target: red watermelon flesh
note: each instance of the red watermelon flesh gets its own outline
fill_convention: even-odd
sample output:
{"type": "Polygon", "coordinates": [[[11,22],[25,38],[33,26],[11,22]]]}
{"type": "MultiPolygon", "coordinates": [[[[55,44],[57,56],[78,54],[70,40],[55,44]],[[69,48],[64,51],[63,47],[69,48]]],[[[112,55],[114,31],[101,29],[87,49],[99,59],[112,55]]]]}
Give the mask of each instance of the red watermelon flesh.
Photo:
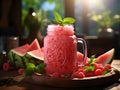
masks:
{"type": "Polygon", "coordinates": [[[44,52],[44,47],[42,47],[41,50],[41,52],[45,53],[44,52]]]}
{"type": "Polygon", "coordinates": [[[108,63],[111,63],[113,59],[112,60],[115,50],[114,48],[101,55],[96,58],[96,59],[98,62],[96,63],[102,63],[104,65],[108,63]]]}
{"type": "MultiPolygon", "coordinates": [[[[83,53],[82,53],[78,51],[77,52],[77,58],[78,64],[82,62],[83,60],[83,53]]],[[[87,56],[86,64],[88,62],[89,58],[87,56]]]]}
{"type": "Polygon", "coordinates": [[[13,52],[21,56],[24,56],[28,51],[30,46],[28,44],[24,44],[26,45],[23,45],[19,47],[12,49],[13,52]]]}
{"type": "Polygon", "coordinates": [[[30,45],[28,44],[23,45],[16,48],[12,49],[13,52],[21,56],[24,56],[27,52],[35,50],[40,49],[40,47],[39,43],[37,39],[34,39],[34,40],[30,45]]]}
{"type": "Polygon", "coordinates": [[[35,50],[40,49],[40,47],[39,43],[37,39],[33,39],[35,40],[31,43],[28,51],[32,51],[35,50]]]}
{"type": "Polygon", "coordinates": [[[34,50],[29,52],[26,52],[31,56],[38,59],[43,60],[44,60],[44,53],[40,51],[42,50],[40,49],[36,49],[38,50],[34,50]]]}

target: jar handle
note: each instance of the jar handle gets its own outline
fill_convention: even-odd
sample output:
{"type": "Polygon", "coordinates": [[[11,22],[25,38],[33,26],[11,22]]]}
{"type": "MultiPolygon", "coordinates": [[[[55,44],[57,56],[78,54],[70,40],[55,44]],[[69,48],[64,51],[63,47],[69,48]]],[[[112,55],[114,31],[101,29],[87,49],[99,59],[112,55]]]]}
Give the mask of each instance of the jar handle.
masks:
{"type": "MultiPolygon", "coordinates": [[[[80,63],[78,63],[78,66],[81,67],[85,65],[87,58],[87,46],[86,41],[82,38],[77,38],[77,42],[80,43],[82,43],[83,51],[83,56],[84,54],[83,59],[84,60],[80,63]]],[[[77,62],[78,62],[78,61],[77,60],[77,62]]]]}

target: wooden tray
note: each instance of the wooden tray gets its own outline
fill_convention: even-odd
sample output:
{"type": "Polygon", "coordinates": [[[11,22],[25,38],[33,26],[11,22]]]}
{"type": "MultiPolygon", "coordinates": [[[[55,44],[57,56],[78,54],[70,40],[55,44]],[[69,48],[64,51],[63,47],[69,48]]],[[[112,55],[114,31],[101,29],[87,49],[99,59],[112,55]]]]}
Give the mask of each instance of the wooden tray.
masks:
{"type": "Polygon", "coordinates": [[[29,76],[24,79],[25,81],[25,82],[38,85],[42,85],[56,87],[83,87],[96,86],[108,84],[110,84],[114,83],[118,81],[120,77],[120,73],[118,70],[117,73],[112,70],[111,72],[105,75],[100,76],[88,77],[87,77],[83,79],[76,79],[72,80],[72,79],[56,78],[52,78],[48,76],[44,75],[35,74],[31,76],[29,76]]]}

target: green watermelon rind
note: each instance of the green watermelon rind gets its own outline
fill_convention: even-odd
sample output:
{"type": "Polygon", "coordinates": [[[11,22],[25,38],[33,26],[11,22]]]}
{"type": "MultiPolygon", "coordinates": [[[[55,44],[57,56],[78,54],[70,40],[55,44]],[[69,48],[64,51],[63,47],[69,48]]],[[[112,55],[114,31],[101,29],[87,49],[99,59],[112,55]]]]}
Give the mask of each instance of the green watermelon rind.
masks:
{"type": "Polygon", "coordinates": [[[34,61],[35,64],[39,64],[43,62],[43,60],[39,58],[37,58],[34,56],[28,53],[27,52],[25,56],[27,59],[28,57],[30,62],[34,61]]]}
{"type": "Polygon", "coordinates": [[[34,55],[29,54],[26,52],[29,52],[33,50],[40,49],[40,47],[37,39],[33,39],[35,40],[29,45],[30,44],[26,44],[17,48],[11,49],[8,54],[9,60],[11,65],[17,68],[21,67],[25,67],[26,65],[26,63],[30,62],[35,64],[36,65],[41,63],[42,61],[43,63],[43,58],[38,58],[34,55]],[[37,48],[34,48],[35,47],[37,48]]]}
{"type": "Polygon", "coordinates": [[[14,50],[10,50],[12,51],[18,55],[21,56],[23,56],[27,53],[23,53],[23,54],[18,52],[13,49],[14,50]]]}
{"type": "Polygon", "coordinates": [[[44,61],[44,58],[41,58],[36,56],[29,52],[27,54],[30,56],[42,61],[44,61]]]}
{"type": "Polygon", "coordinates": [[[8,57],[11,63],[15,62],[14,61],[13,56],[14,58],[13,54],[14,53],[10,50],[8,54],[8,57]]]}
{"type": "Polygon", "coordinates": [[[25,63],[24,62],[23,57],[17,54],[11,50],[8,54],[8,58],[9,58],[10,65],[16,68],[25,67],[25,63]]]}
{"type": "Polygon", "coordinates": [[[20,56],[24,56],[27,52],[30,46],[28,45],[30,44],[24,44],[26,45],[22,45],[22,46],[9,50],[15,53],[20,56]],[[22,52],[21,53],[21,51],[22,51],[22,52]]]}
{"type": "Polygon", "coordinates": [[[23,54],[21,57],[21,55],[17,53],[12,50],[10,52],[9,50],[8,56],[10,63],[10,65],[16,68],[16,69],[19,68],[23,67],[24,69],[26,67],[26,63],[30,62],[35,64],[36,65],[37,65],[43,62],[43,60],[40,60],[26,53],[26,55],[25,53],[23,57],[23,54]]]}

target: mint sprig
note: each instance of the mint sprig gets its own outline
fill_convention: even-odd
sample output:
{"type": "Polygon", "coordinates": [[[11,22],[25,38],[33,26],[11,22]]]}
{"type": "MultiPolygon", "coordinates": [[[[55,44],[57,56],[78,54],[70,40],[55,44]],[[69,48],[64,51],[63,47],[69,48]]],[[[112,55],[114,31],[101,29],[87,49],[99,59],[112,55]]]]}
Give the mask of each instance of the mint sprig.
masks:
{"type": "Polygon", "coordinates": [[[95,55],[92,55],[90,58],[89,62],[88,63],[90,64],[94,64],[96,61],[95,55]]]}
{"type": "Polygon", "coordinates": [[[35,66],[33,63],[26,63],[26,67],[24,73],[23,72],[23,77],[29,76],[35,73],[36,72],[43,74],[45,73],[45,69],[46,65],[45,63],[41,63],[41,64],[35,66]]]}
{"type": "Polygon", "coordinates": [[[46,65],[45,63],[42,63],[38,65],[35,67],[36,72],[43,74],[45,73],[45,69],[46,65]]]}
{"type": "Polygon", "coordinates": [[[94,71],[95,67],[94,68],[94,64],[96,61],[95,55],[92,55],[90,58],[89,62],[88,62],[90,65],[84,67],[85,71],[89,72],[94,71]]]}
{"type": "Polygon", "coordinates": [[[89,65],[91,66],[85,66],[84,68],[86,72],[89,72],[94,71],[95,68],[94,65],[89,65]]]}
{"type": "Polygon", "coordinates": [[[69,24],[71,24],[75,23],[75,19],[71,17],[66,17],[62,19],[62,18],[57,12],[53,15],[55,16],[55,20],[49,20],[54,24],[58,24],[62,26],[69,24]]]}
{"type": "Polygon", "coordinates": [[[35,70],[35,65],[32,63],[26,63],[26,67],[24,72],[23,75],[25,77],[33,74],[35,70]]]}

